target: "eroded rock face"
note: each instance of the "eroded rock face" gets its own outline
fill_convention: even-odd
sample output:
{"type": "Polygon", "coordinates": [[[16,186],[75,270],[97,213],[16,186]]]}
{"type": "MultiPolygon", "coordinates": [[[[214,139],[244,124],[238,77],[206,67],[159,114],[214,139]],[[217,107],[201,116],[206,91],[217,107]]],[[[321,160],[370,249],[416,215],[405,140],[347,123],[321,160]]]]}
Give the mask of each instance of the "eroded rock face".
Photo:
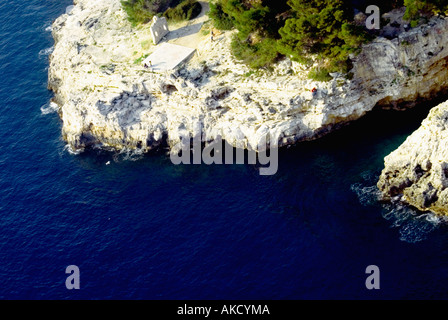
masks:
{"type": "Polygon", "coordinates": [[[385,200],[397,197],[423,211],[431,211],[441,214],[448,215],[448,101],[432,109],[429,115],[422,123],[421,127],[410,136],[400,147],[385,158],[385,168],[381,174],[378,186],[385,200]]]}
{"type": "Polygon", "coordinates": [[[447,87],[448,71],[448,46],[447,19],[433,18],[428,25],[413,29],[392,40],[380,38],[364,47],[362,53],[355,58],[352,81],[335,74],[333,80],[325,83],[312,81],[306,78],[306,70],[288,60],[281,61],[273,73],[254,73],[233,59],[229,49],[230,31],[212,41],[206,36],[198,46],[198,55],[187,65],[178,70],[164,74],[153,73],[141,66],[137,58],[154,50],[154,46],[146,47],[151,40],[149,25],[136,29],[129,24],[118,0],[103,0],[99,1],[77,0],[73,9],[56,20],[53,25],[53,35],[56,42],[49,69],[49,86],[55,93],[55,101],[59,104],[63,127],[63,137],[73,149],[94,145],[105,147],[149,150],[162,145],[175,146],[184,133],[192,133],[199,122],[208,140],[220,135],[231,144],[247,148],[257,145],[268,133],[277,140],[280,146],[317,138],[361,117],[379,103],[388,106],[412,104],[418,98],[429,98],[447,87]],[[313,88],[317,89],[317,93],[310,93],[313,88]]]}

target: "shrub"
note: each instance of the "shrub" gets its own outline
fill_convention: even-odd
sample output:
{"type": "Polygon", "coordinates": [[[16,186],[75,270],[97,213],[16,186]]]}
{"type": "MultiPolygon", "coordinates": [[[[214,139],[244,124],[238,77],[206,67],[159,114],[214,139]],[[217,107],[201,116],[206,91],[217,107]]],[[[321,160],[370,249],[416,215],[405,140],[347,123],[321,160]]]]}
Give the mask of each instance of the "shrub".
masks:
{"type": "Polygon", "coordinates": [[[202,11],[202,7],[198,1],[194,0],[185,0],[173,8],[169,8],[164,14],[165,17],[173,21],[191,20],[197,17],[202,11]]]}
{"type": "Polygon", "coordinates": [[[224,30],[231,30],[234,26],[233,19],[227,14],[223,11],[222,3],[218,2],[216,4],[214,3],[210,3],[210,11],[208,15],[212,19],[213,23],[213,24],[217,29],[224,30]]]}
{"type": "Polygon", "coordinates": [[[292,8],[291,17],[286,20],[284,27],[279,30],[281,37],[279,41],[279,49],[281,53],[291,56],[295,60],[300,62],[305,61],[311,55],[316,55],[321,62],[326,64],[326,67],[330,72],[337,71],[345,72],[347,68],[347,62],[350,54],[359,52],[362,43],[369,42],[370,38],[363,28],[355,26],[351,20],[350,11],[346,9],[347,4],[341,0],[312,0],[308,1],[298,0],[292,0],[288,2],[292,8]]]}
{"type": "Polygon", "coordinates": [[[404,0],[404,4],[406,7],[406,11],[404,16],[404,20],[411,21],[411,26],[417,26],[420,17],[423,15],[444,14],[448,11],[448,0],[404,0]]]}
{"type": "MultiPolygon", "coordinates": [[[[308,64],[311,57],[317,58],[321,66],[329,72],[345,72],[349,70],[349,55],[360,51],[361,45],[371,39],[365,28],[356,26],[353,22],[352,5],[350,0],[258,0],[254,1],[242,0],[219,0],[211,5],[210,17],[217,28],[224,29],[236,28],[238,32],[232,42],[232,49],[235,56],[251,67],[265,67],[274,62],[281,54],[301,63],[308,64]]],[[[315,71],[312,77],[327,78],[322,71],[315,71]]],[[[401,0],[390,0],[394,3],[401,0]]]]}
{"type": "Polygon", "coordinates": [[[128,0],[126,1],[120,1],[123,7],[128,16],[128,20],[135,26],[142,23],[146,23],[150,21],[155,14],[165,11],[172,2],[172,0],[128,0]]]}
{"type": "Polygon", "coordinates": [[[232,25],[239,31],[238,33],[241,40],[246,39],[250,34],[255,32],[263,36],[274,38],[278,37],[278,29],[282,23],[279,14],[280,14],[288,9],[288,7],[285,0],[259,0],[255,1],[239,0],[219,0],[216,4],[221,12],[232,21],[232,25]]]}
{"type": "Polygon", "coordinates": [[[254,44],[251,44],[247,41],[242,41],[236,34],[233,38],[231,43],[232,51],[235,57],[240,60],[247,65],[252,68],[257,68],[266,67],[276,61],[279,55],[276,49],[275,50],[276,43],[275,39],[265,38],[254,44]]]}
{"type": "Polygon", "coordinates": [[[317,81],[328,81],[332,79],[327,69],[323,68],[314,68],[308,72],[308,78],[317,81]]]}
{"type": "Polygon", "coordinates": [[[147,58],[149,55],[150,54],[147,54],[143,55],[140,57],[134,60],[134,64],[141,64],[143,60],[147,58]]]}

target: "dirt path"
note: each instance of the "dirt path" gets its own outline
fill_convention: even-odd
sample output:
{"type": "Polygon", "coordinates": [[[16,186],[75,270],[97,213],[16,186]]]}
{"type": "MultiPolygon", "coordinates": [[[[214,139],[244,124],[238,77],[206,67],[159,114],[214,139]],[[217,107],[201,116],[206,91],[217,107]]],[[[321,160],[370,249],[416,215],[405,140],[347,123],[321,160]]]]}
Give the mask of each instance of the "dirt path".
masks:
{"type": "Polygon", "coordinates": [[[205,22],[209,20],[208,13],[210,9],[208,1],[199,1],[202,7],[202,11],[195,19],[185,22],[171,26],[170,27],[171,32],[167,35],[166,40],[167,42],[192,48],[196,49],[199,43],[204,39],[205,35],[201,34],[200,31],[205,22]]]}

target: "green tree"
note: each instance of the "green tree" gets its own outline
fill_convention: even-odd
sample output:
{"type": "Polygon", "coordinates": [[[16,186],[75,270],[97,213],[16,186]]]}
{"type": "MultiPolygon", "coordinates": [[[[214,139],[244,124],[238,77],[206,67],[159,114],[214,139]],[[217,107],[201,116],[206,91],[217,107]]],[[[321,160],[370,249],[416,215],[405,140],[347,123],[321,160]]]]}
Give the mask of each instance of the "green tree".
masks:
{"type": "Polygon", "coordinates": [[[285,12],[288,8],[285,0],[221,0],[219,3],[223,11],[232,21],[235,28],[239,31],[238,35],[240,39],[244,39],[248,37],[253,33],[257,33],[264,37],[278,38],[278,30],[281,26],[283,22],[278,16],[280,14],[285,12]]]}
{"type": "Polygon", "coordinates": [[[222,3],[218,1],[217,3],[210,2],[210,9],[209,16],[212,20],[213,21],[213,25],[218,29],[223,30],[229,30],[233,29],[234,25],[233,18],[228,15],[228,14],[224,12],[223,8],[222,3]]]}
{"type": "Polygon", "coordinates": [[[123,0],[121,3],[128,16],[128,19],[134,26],[143,23],[147,23],[152,19],[154,15],[164,13],[169,18],[173,20],[190,20],[197,16],[202,11],[202,6],[195,0],[123,0]]]}
{"type": "Polygon", "coordinates": [[[121,3],[128,16],[128,20],[134,25],[142,23],[146,23],[150,21],[154,15],[167,9],[170,4],[173,0],[128,0],[126,1],[121,1],[121,3]]]}
{"type": "Polygon", "coordinates": [[[411,21],[411,25],[416,26],[419,20],[422,15],[431,16],[435,14],[445,14],[448,10],[448,0],[404,0],[404,4],[406,8],[406,13],[405,11],[404,20],[411,21]]]}
{"type": "Polygon", "coordinates": [[[191,20],[197,17],[202,11],[202,7],[198,1],[194,0],[185,0],[173,8],[169,8],[165,11],[164,16],[169,19],[174,21],[191,20]]]}
{"type": "Polygon", "coordinates": [[[277,59],[279,55],[276,49],[276,40],[269,38],[265,38],[252,44],[247,41],[243,41],[236,35],[232,40],[231,46],[234,56],[250,67],[256,69],[269,66],[271,64],[277,59]]]}
{"type": "Polygon", "coordinates": [[[325,73],[333,71],[347,71],[349,67],[349,55],[360,50],[361,44],[371,39],[364,28],[353,25],[353,10],[348,0],[226,0],[219,0],[216,4],[212,5],[212,12],[211,16],[216,26],[223,24],[234,27],[238,30],[237,36],[232,40],[232,49],[235,56],[253,68],[267,66],[276,61],[280,54],[286,55],[302,63],[309,63],[312,56],[317,57],[320,62],[319,70],[314,70],[312,74],[319,75],[319,79],[326,79],[325,73]]]}
{"type": "Polygon", "coordinates": [[[367,42],[370,38],[363,28],[356,26],[352,23],[353,18],[351,12],[350,6],[342,0],[289,0],[288,3],[292,9],[290,18],[286,20],[285,25],[279,31],[281,38],[278,44],[278,48],[280,52],[289,56],[293,59],[302,63],[309,63],[311,54],[315,56],[319,59],[322,68],[324,68],[328,71],[339,71],[346,72],[349,66],[348,56],[352,53],[356,53],[360,50],[361,44],[367,42]]]}
{"type": "Polygon", "coordinates": [[[238,0],[224,0],[222,4],[223,6],[223,11],[232,19],[234,26],[238,29],[239,33],[238,34],[241,39],[247,38],[251,33],[256,32],[263,32],[264,26],[264,19],[269,9],[268,7],[264,7],[261,3],[256,3],[249,5],[246,1],[238,0]]]}
{"type": "Polygon", "coordinates": [[[276,40],[280,38],[278,31],[283,24],[284,20],[280,15],[288,10],[286,0],[220,0],[211,5],[211,11],[210,16],[213,20],[215,27],[226,30],[234,28],[238,30],[236,37],[232,40],[232,51],[236,58],[241,60],[245,63],[254,68],[264,67],[273,63],[278,56],[278,52],[276,48],[276,40]]]}

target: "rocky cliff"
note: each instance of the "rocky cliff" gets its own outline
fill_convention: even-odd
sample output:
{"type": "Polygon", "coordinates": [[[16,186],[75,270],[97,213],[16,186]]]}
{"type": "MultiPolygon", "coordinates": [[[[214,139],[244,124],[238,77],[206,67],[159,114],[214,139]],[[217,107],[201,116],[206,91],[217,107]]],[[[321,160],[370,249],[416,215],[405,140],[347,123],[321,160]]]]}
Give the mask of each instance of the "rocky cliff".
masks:
{"type": "Polygon", "coordinates": [[[432,109],[429,115],[422,123],[421,127],[416,131],[396,150],[385,158],[385,168],[381,174],[378,186],[385,200],[395,198],[411,205],[423,211],[431,211],[440,214],[448,215],[448,101],[432,109]]]}
{"type": "Polygon", "coordinates": [[[55,101],[60,107],[60,113],[63,123],[63,137],[73,149],[82,149],[87,146],[97,145],[105,147],[149,150],[162,145],[174,145],[182,134],[191,132],[199,121],[208,140],[220,135],[234,145],[249,148],[256,145],[268,133],[277,138],[280,146],[317,138],[364,115],[378,105],[406,107],[418,99],[428,99],[447,87],[448,75],[448,19],[433,17],[429,24],[403,32],[393,39],[380,38],[363,47],[362,53],[354,59],[353,78],[349,80],[335,74],[333,80],[325,83],[308,80],[300,66],[285,59],[272,71],[252,72],[233,58],[229,50],[230,32],[217,36],[213,43],[207,36],[197,45],[198,53],[188,64],[177,70],[161,74],[154,73],[142,67],[138,57],[153,51],[156,47],[148,45],[150,39],[149,26],[134,28],[129,24],[118,0],[103,0],[99,1],[77,0],[73,9],[56,20],[53,25],[55,48],[50,60],[49,86],[55,93],[55,101]],[[309,91],[318,88],[314,94],[309,91]]]}

